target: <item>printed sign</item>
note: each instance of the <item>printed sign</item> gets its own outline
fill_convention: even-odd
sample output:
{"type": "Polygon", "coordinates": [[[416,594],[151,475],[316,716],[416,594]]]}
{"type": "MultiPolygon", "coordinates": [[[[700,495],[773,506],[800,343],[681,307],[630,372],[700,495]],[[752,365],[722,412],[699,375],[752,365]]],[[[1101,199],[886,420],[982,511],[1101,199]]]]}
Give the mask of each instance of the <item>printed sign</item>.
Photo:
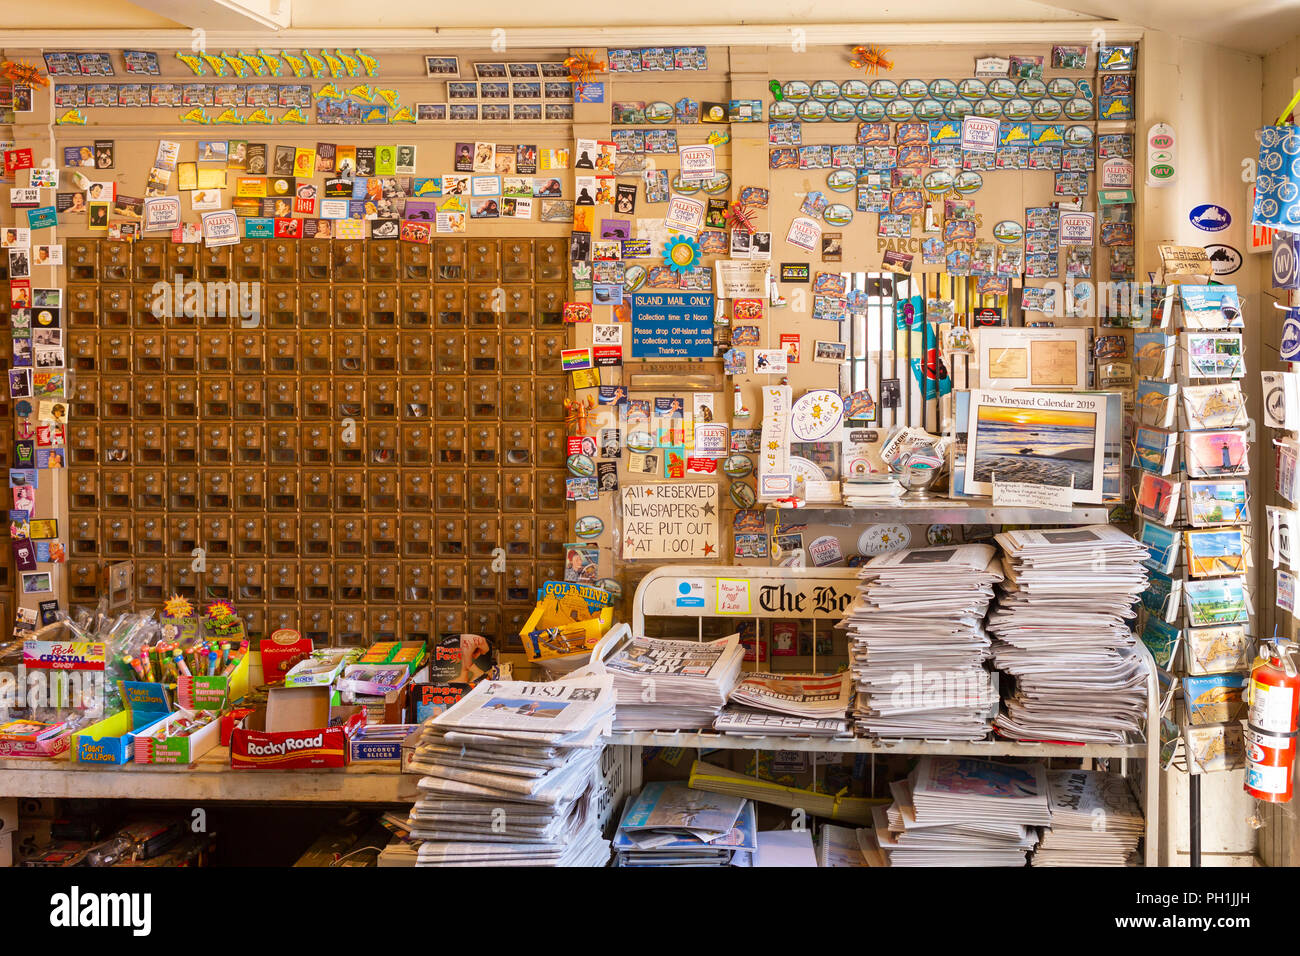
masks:
{"type": "Polygon", "coordinates": [[[683,181],[707,180],[713,177],[716,172],[715,150],[712,145],[682,146],[679,151],[680,177],[683,181]]]}
{"type": "Polygon", "coordinates": [[[810,252],[818,251],[820,243],[821,228],[816,221],[806,217],[796,217],[791,223],[787,234],[786,241],[791,244],[810,252]]]}
{"type": "Polygon", "coordinates": [[[714,354],[713,326],[714,296],[707,293],[654,292],[633,294],[632,299],[632,358],[708,358],[714,354]]]}
{"type": "Polygon", "coordinates": [[[962,149],[977,152],[995,153],[998,145],[1000,124],[998,119],[970,116],[966,116],[962,122],[962,132],[961,145],[962,149]]]}
{"type": "Polygon", "coordinates": [[[236,213],[230,210],[222,210],[206,213],[202,216],[202,233],[205,244],[212,246],[218,246],[236,244],[239,240],[239,222],[236,213]]]}
{"type": "Polygon", "coordinates": [[[1061,245],[1082,245],[1091,246],[1094,242],[1094,230],[1095,216],[1090,213],[1060,213],[1059,240],[1061,245]]]}
{"type": "Polygon", "coordinates": [[[716,560],[719,556],[718,484],[710,482],[642,484],[628,486],[623,490],[622,503],[623,541],[622,556],[623,560],[704,559],[716,560]]]}

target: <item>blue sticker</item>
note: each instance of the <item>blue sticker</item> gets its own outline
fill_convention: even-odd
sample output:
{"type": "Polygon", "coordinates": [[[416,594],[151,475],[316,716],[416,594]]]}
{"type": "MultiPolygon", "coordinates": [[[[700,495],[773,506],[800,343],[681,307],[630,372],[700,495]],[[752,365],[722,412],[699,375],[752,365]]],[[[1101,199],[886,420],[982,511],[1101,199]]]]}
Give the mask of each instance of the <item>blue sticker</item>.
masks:
{"type": "Polygon", "coordinates": [[[1195,206],[1189,213],[1189,219],[1193,226],[1202,231],[1215,232],[1225,230],[1231,223],[1232,219],[1230,213],[1223,207],[1216,204],[1208,203],[1195,206]]]}

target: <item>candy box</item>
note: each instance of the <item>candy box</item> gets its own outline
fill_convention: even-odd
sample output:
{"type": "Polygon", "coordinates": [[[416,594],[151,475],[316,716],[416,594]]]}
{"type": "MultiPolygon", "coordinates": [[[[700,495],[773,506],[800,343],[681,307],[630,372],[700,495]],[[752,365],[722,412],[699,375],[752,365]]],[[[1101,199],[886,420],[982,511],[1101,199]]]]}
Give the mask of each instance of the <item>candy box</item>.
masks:
{"type": "Polygon", "coordinates": [[[351,740],[365,723],[364,708],[331,704],[332,690],[327,684],[303,687],[278,687],[269,689],[265,707],[245,718],[246,725],[232,730],[230,742],[231,766],[237,769],[287,769],[344,767],[349,761],[351,740]]]}
{"type": "Polygon", "coordinates": [[[392,725],[371,725],[361,728],[351,742],[351,760],[372,762],[379,761],[397,763],[401,762],[404,739],[414,730],[419,728],[413,725],[390,724],[392,725]]]}
{"type": "Polygon", "coordinates": [[[220,737],[221,719],[210,712],[181,709],[170,714],[152,727],[136,735],[134,745],[136,762],[142,764],[168,764],[177,765],[190,764],[217,745],[220,737]],[[186,735],[181,732],[192,727],[196,727],[186,735]]]}
{"type": "Polygon", "coordinates": [[[330,648],[315,650],[311,656],[294,665],[285,675],[284,688],[297,688],[317,686],[329,687],[347,665],[355,661],[361,652],[359,648],[330,648]]]}
{"type": "Polygon", "coordinates": [[[245,640],[242,644],[244,653],[232,672],[228,674],[181,676],[177,683],[177,703],[184,708],[194,710],[221,711],[246,696],[250,685],[249,676],[251,655],[248,651],[248,644],[245,640]]]}
{"type": "Polygon", "coordinates": [[[0,757],[56,757],[65,753],[71,748],[73,728],[67,721],[61,721],[50,724],[21,720],[14,720],[0,725],[0,757]]]}
{"type": "Polygon", "coordinates": [[[260,642],[261,657],[264,683],[274,686],[283,683],[285,675],[300,661],[312,655],[313,645],[311,639],[303,636],[298,631],[288,628],[279,628],[260,642]]]}
{"type": "Polygon", "coordinates": [[[167,718],[171,709],[165,692],[158,692],[162,685],[139,682],[122,682],[123,698],[127,708],[74,734],[73,759],[78,762],[91,763],[123,764],[133,761],[135,736],[167,718]]]}

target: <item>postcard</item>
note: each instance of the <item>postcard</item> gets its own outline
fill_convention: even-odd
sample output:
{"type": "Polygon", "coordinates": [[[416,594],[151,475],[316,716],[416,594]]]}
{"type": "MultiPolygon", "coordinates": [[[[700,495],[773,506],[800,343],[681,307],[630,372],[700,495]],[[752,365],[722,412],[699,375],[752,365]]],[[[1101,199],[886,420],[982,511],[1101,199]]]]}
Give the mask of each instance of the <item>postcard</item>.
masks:
{"type": "Polygon", "coordinates": [[[1246,716],[1244,692],[1248,677],[1244,673],[1184,677],[1181,681],[1188,723],[1195,726],[1239,720],[1246,716]]]}
{"type": "Polygon", "coordinates": [[[1167,526],[1171,524],[1177,516],[1181,487],[1181,482],[1174,482],[1148,471],[1143,471],[1137,493],[1137,511],[1143,517],[1167,526]]]}
{"type": "Polygon", "coordinates": [[[1206,481],[1188,480],[1186,492],[1188,521],[1194,528],[1229,524],[1241,524],[1249,521],[1246,483],[1240,480],[1206,481]]]}
{"type": "Polygon", "coordinates": [[[1167,528],[1153,522],[1147,521],[1142,524],[1139,540],[1148,552],[1148,558],[1141,562],[1149,569],[1170,575],[1177,565],[1181,538],[1178,531],[1167,528]]]}
{"type": "Polygon", "coordinates": [[[1243,396],[1238,382],[1232,381],[1227,383],[1206,385],[1184,385],[1181,390],[1188,428],[1197,430],[1246,426],[1248,419],[1243,396]]]}
{"type": "Polygon", "coordinates": [[[1137,430],[1134,441],[1134,465],[1146,471],[1159,475],[1169,475],[1173,469],[1177,445],[1178,433],[1141,425],[1137,430]]]}
{"type": "Polygon", "coordinates": [[[1210,431],[1193,431],[1185,433],[1185,467],[1190,478],[1209,478],[1244,475],[1249,473],[1247,434],[1244,430],[1214,430],[1210,431]]]}
{"type": "Polygon", "coordinates": [[[1168,670],[1170,662],[1178,647],[1182,635],[1179,629],[1154,616],[1147,616],[1141,632],[1141,640],[1150,652],[1157,666],[1168,670]]]}
{"type": "Polygon", "coordinates": [[[1139,376],[1145,379],[1168,379],[1172,373],[1177,341],[1174,336],[1160,332],[1142,332],[1134,334],[1134,364],[1139,376]]]}
{"type": "Polygon", "coordinates": [[[1136,405],[1139,423],[1165,429],[1174,428],[1176,421],[1178,384],[1174,383],[1146,380],[1140,380],[1136,395],[1136,405]]]}
{"type": "Polygon", "coordinates": [[[1189,624],[1193,627],[1215,625],[1246,624],[1249,618],[1244,587],[1244,579],[1239,577],[1187,580],[1184,589],[1184,595],[1189,624]]]}
{"type": "Polygon", "coordinates": [[[1214,577],[1233,574],[1243,574],[1246,570],[1245,548],[1242,529],[1238,527],[1188,531],[1184,535],[1188,571],[1194,577],[1214,577]]]}
{"type": "MultiPolygon", "coordinates": [[[[1195,378],[1241,378],[1246,371],[1242,355],[1242,334],[1236,333],[1186,332],[1183,337],[1189,365],[1188,374],[1195,378]]],[[[1152,375],[1147,377],[1161,378],[1166,376],[1152,375]]]]}
{"type": "Polygon", "coordinates": [[[1193,676],[1243,670],[1251,665],[1253,643],[1242,624],[1215,627],[1189,628],[1185,631],[1183,660],[1186,671],[1193,676]]]}

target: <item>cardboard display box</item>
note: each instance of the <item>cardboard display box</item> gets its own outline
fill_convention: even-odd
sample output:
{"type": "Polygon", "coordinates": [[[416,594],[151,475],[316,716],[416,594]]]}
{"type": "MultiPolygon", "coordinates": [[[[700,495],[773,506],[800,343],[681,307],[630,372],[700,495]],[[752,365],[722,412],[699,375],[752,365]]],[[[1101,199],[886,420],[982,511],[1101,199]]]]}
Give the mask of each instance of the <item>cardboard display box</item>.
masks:
{"type": "Polygon", "coordinates": [[[220,711],[244,698],[249,690],[250,654],[247,649],[247,642],[243,642],[245,653],[232,673],[228,675],[181,676],[177,683],[177,701],[181,707],[192,710],[220,711]]]}
{"type": "Polygon", "coordinates": [[[172,733],[184,720],[197,718],[200,712],[183,708],[170,714],[151,728],[136,735],[134,743],[136,763],[145,764],[192,764],[201,756],[216,746],[220,739],[221,721],[218,717],[187,736],[177,736],[172,733]]]}
{"type": "Polygon", "coordinates": [[[332,688],[320,685],[304,687],[277,687],[270,689],[265,708],[248,716],[244,727],[235,727],[230,736],[231,767],[238,769],[314,769],[346,766],[350,758],[350,741],[365,722],[364,708],[332,705],[332,688]]]}

